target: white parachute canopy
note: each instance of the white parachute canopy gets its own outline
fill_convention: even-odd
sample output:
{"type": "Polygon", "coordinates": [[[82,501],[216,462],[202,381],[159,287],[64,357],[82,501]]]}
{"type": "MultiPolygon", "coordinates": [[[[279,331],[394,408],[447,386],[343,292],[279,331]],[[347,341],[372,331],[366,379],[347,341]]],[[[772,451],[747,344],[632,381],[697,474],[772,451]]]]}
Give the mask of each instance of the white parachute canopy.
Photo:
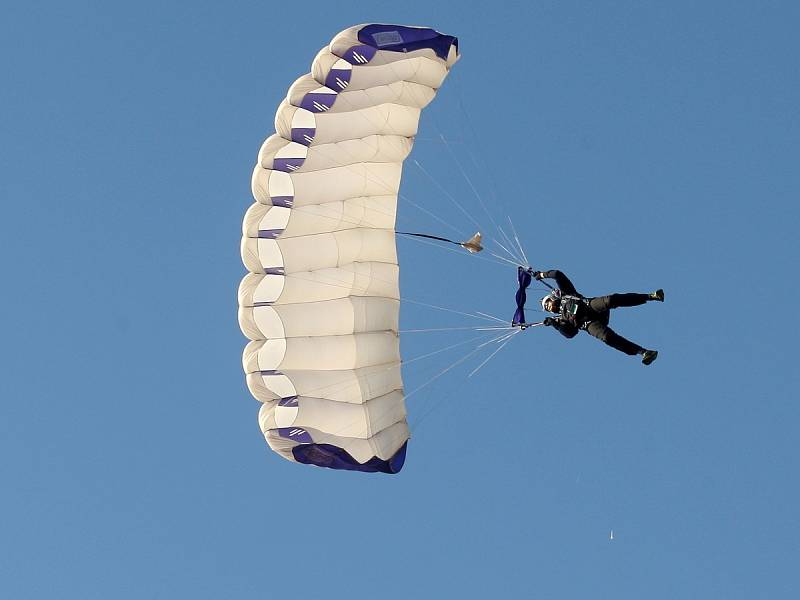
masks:
{"type": "Polygon", "coordinates": [[[409,436],[400,366],[398,323],[400,298],[394,228],[402,164],[411,150],[422,108],[431,102],[458,57],[458,39],[427,28],[374,24],[351,27],[338,34],[314,59],[310,73],[293,82],[275,117],[275,132],[262,145],[252,179],[253,204],[244,217],[241,254],[248,273],[239,287],[239,323],[249,340],[242,361],[250,391],[262,404],[259,414],[260,426],[271,448],[288,460],[339,469],[395,473],[403,466],[409,436]]]}

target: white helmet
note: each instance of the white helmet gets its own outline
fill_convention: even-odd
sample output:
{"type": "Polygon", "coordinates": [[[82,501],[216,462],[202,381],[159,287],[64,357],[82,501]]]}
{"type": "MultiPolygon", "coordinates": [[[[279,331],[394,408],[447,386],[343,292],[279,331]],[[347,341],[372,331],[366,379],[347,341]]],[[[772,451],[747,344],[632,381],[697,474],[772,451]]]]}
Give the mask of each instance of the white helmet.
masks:
{"type": "Polygon", "coordinates": [[[542,298],[541,297],[540,303],[544,311],[548,310],[545,305],[548,300],[552,300],[554,302],[560,301],[561,294],[559,289],[554,289],[554,290],[542,298]]]}

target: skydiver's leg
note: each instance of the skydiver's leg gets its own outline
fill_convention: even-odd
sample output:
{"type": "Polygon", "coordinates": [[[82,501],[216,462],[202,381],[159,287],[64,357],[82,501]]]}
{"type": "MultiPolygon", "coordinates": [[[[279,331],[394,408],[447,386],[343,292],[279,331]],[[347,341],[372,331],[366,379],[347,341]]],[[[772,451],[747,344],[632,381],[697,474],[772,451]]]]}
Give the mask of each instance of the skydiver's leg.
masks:
{"type": "Polygon", "coordinates": [[[593,310],[597,312],[604,312],[614,308],[623,307],[639,306],[653,299],[650,294],[628,293],[622,294],[615,294],[593,298],[590,301],[590,305],[593,310]]]}
{"type": "Polygon", "coordinates": [[[638,345],[626,339],[615,332],[605,323],[598,321],[593,321],[587,325],[586,331],[591,335],[602,341],[613,348],[629,355],[637,355],[645,353],[645,349],[638,345]]]}

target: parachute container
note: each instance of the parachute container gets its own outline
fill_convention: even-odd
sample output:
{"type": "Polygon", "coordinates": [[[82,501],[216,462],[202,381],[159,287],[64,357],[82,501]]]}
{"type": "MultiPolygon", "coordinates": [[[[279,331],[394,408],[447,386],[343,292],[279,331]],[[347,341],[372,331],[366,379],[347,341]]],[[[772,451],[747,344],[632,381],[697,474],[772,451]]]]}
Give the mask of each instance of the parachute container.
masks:
{"type": "Polygon", "coordinates": [[[330,468],[374,472],[397,473],[404,463],[408,438],[399,347],[399,272],[394,231],[402,164],[411,150],[422,110],[431,101],[459,56],[457,39],[427,28],[376,24],[351,27],[338,34],[314,59],[310,73],[297,79],[276,111],[275,132],[262,144],[252,178],[253,204],[244,216],[241,255],[248,272],[239,286],[239,324],[250,341],[243,352],[243,365],[249,390],[260,403],[259,422],[270,448],[288,460],[330,468]]]}

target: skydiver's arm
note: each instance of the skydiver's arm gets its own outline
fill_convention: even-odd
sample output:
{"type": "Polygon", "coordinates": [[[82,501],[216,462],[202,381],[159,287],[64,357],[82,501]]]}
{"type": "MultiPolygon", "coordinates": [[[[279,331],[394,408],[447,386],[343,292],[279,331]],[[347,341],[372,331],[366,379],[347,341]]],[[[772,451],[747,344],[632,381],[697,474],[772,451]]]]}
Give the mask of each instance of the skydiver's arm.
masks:
{"type": "Polygon", "coordinates": [[[579,329],[572,325],[558,318],[554,318],[551,326],[558,330],[564,337],[569,338],[573,338],[579,331],[579,329]]]}
{"type": "Polygon", "coordinates": [[[550,270],[548,271],[542,271],[542,278],[555,279],[555,280],[559,289],[563,292],[569,295],[580,295],[568,277],[558,270],[550,270]]]}

